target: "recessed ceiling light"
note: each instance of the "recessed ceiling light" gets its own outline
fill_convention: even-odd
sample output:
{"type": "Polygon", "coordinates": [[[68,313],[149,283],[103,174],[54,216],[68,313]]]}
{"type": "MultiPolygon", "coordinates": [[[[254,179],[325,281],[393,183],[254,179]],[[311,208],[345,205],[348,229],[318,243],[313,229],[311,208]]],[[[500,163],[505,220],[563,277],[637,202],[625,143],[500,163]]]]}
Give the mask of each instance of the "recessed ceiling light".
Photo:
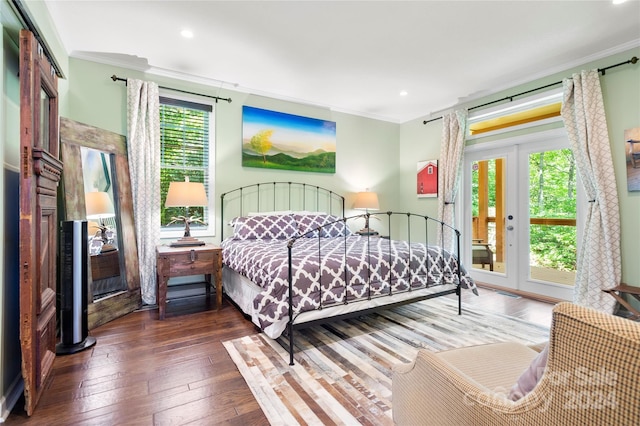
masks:
{"type": "Polygon", "coordinates": [[[401,96],[407,96],[408,94],[409,93],[405,90],[401,90],[399,94],[401,96]]]}
{"type": "Polygon", "coordinates": [[[612,3],[615,5],[621,4],[627,1],[628,0],[612,0],[612,3]]]}
{"type": "Polygon", "coordinates": [[[180,34],[185,38],[193,38],[194,35],[192,31],[187,29],[183,29],[180,34]]]}

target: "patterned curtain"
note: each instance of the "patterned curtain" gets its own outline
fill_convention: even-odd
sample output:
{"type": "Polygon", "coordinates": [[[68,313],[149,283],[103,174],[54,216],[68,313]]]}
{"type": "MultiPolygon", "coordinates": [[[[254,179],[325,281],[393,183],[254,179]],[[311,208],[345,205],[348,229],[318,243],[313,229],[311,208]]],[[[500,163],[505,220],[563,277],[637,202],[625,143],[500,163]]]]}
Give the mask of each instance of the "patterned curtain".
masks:
{"type": "MultiPolygon", "coordinates": [[[[460,110],[443,116],[443,129],[440,160],[438,167],[439,174],[438,189],[438,218],[445,223],[453,226],[455,217],[455,207],[454,203],[458,192],[460,171],[463,163],[463,156],[465,139],[467,127],[467,110],[460,110]]],[[[456,249],[456,242],[455,235],[451,229],[446,228],[439,234],[439,239],[442,243],[442,247],[448,250],[456,249]]]]}
{"type": "Polygon", "coordinates": [[[159,242],[158,234],[160,227],[160,132],[159,93],[157,84],[128,78],[127,82],[128,96],[128,153],[133,202],[134,218],[138,248],[141,291],[143,303],[151,305],[156,303],[156,247],[159,242]]]}
{"type": "Polygon", "coordinates": [[[612,313],[616,302],[610,295],[603,293],[602,289],[610,288],[620,283],[621,276],[620,228],[619,208],[617,190],[606,120],[598,71],[592,70],[574,74],[572,78],[563,80],[564,96],[561,112],[583,185],[589,201],[589,205],[582,237],[582,243],[578,253],[574,299],[575,303],[612,313]]]}

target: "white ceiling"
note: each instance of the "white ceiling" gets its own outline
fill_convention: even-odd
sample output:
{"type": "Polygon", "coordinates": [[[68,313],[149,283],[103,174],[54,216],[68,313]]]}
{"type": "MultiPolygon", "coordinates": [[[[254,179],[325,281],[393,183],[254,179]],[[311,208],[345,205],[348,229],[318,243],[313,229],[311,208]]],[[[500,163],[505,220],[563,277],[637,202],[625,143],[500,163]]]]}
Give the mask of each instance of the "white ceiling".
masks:
{"type": "Polygon", "coordinates": [[[640,0],[634,0],[615,6],[610,0],[592,1],[103,1],[45,0],[63,43],[71,56],[143,69],[151,73],[207,83],[212,86],[327,107],[339,111],[401,123],[449,108],[461,101],[473,99],[640,45],[640,0]],[[186,27],[194,32],[193,39],[184,39],[179,33],[186,27]],[[406,90],[409,95],[399,96],[400,90],[406,90]]]}

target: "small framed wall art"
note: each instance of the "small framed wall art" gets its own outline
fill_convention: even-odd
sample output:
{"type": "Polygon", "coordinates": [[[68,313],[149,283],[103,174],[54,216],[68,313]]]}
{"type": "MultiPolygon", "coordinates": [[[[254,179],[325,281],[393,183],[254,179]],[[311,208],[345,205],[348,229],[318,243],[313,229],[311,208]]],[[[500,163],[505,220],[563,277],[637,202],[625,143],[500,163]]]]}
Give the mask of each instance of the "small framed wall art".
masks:
{"type": "Polygon", "coordinates": [[[625,156],[626,160],[627,182],[627,187],[628,191],[640,191],[640,127],[625,129],[624,133],[625,156]]]}
{"type": "Polygon", "coordinates": [[[438,160],[426,160],[417,162],[417,194],[418,198],[438,197],[438,160]]]}

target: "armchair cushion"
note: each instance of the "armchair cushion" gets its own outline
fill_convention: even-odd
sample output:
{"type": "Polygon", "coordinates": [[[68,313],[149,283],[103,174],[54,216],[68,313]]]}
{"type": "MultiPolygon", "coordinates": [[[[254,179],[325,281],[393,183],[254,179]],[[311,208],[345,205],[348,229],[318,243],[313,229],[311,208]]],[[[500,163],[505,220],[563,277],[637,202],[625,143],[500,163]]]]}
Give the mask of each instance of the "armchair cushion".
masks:
{"type": "Polygon", "coordinates": [[[500,395],[506,397],[508,391],[522,373],[536,357],[538,353],[526,346],[515,342],[505,342],[503,343],[488,344],[456,349],[436,353],[435,356],[448,363],[458,369],[462,375],[469,377],[485,389],[498,391],[500,395]]]}

